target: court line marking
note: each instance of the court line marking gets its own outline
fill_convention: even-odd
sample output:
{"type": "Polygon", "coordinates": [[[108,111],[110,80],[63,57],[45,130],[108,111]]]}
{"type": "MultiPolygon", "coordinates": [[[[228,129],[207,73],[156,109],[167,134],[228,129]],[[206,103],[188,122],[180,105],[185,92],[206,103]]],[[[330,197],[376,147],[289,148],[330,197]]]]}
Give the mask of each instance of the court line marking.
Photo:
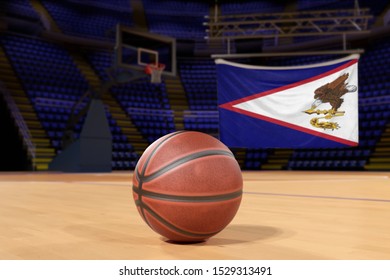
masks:
{"type": "Polygon", "coordinates": [[[306,195],[296,194],[289,194],[275,193],[255,192],[244,192],[244,194],[262,195],[269,196],[280,196],[291,197],[306,198],[327,199],[343,200],[358,201],[379,202],[390,203],[390,200],[386,199],[365,198],[359,197],[347,197],[327,196],[306,195]]]}
{"type": "Polygon", "coordinates": [[[119,183],[101,182],[97,182],[89,181],[91,182],[85,181],[70,181],[66,183],[70,183],[84,184],[89,185],[98,185],[115,186],[127,186],[132,187],[132,183],[131,181],[127,182],[119,183]]]}
{"type": "Polygon", "coordinates": [[[257,181],[258,182],[306,182],[310,181],[317,182],[342,181],[347,181],[372,180],[389,180],[389,176],[366,176],[362,177],[353,177],[341,179],[338,179],[337,177],[326,179],[299,179],[295,180],[290,178],[288,179],[263,179],[265,180],[257,179],[253,179],[247,178],[249,179],[244,178],[244,181],[248,181],[253,182],[257,181]]]}
{"type": "Polygon", "coordinates": [[[2,183],[8,183],[13,184],[17,183],[34,184],[73,184],[73,183],[77,184],[94,185],[113,186],[123,186],[130,187],[131,189],[132,184],[131,182],[127,183],[111,183],[97,182],[77,181],[0,181],[2,183]]]}
{"type": "MultiPolygon", "coordinates": [[[[390,200],[386,199],[365,198],[359,197],[343,197],[331,196],[309,195],[297,194],[285,193],[287,194],[279,193],[254,192],[245,192],[244,190],[243,194],[249,194],[258,195],[271,196],[292,197],[303,198],[326,199],[343,200],[356,201],[379,202],[390,203],[390,200]]],[[[94,182],[87,182],[83,181],[77,182],[78,181],[62,182],[52,182],[32,181],[28,181],[28,183],[62,183],[60,184],[69,183],[74,183],[86,185],[91,185],[112,186],[116,186],[127,187],[131,188],[131,183],[122,184],[122,183],[117,184],[113,183],[108,183],[100,182],[102,183],[94,182]]],[[[9,181],[9,183],[17,183],[17,181],[9,181]]]]}
{"type": "Polygon", "coordinates": [[[119,177],[130,177],[132,176],[132,172],[126,173],[121,173],[123,172],[117,173],[113,172],[115,173],[93,173],[89,175],[100,177],[118,176],[119,177]]]}

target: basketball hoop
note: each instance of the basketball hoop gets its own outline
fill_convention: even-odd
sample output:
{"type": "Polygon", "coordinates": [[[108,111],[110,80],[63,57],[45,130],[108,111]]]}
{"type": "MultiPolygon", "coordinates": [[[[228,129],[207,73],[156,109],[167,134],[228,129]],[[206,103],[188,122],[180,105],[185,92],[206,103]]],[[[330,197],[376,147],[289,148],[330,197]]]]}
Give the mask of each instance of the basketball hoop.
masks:
{"type": "Polygon", "coordinates": [[[162,73],[165,68],[165,64],[159,63],[157,65],[153,63],[149,64],[148,63],[145,67],[145,73],[151,76],[151,83],[156,84],[160,84],[161,82],[161,77],[162,73]]]}

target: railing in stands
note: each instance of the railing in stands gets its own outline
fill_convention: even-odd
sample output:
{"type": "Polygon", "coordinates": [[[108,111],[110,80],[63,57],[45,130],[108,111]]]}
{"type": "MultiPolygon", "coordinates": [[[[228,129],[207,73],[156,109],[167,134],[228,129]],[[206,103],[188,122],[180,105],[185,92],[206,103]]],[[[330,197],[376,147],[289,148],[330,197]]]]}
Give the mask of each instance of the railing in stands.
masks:
{"type": "Polygon", "coordinates": [[[168,117],[172,117],[174,116],[174,112],[173,110],[159,109],[138,108],[134,107],[128,107],[127,110],[127,112],[133,115],[144,115],[151,116],[168,117]]]}
{"type": "Polygon", "coordinates": [[[185,110],[187,111],[183,111],[183,114],[184,118],[195,118],[193,119],[200,118],[205,118],[214,119],[218,119],[219,115],[219,113],[218,111],[210,110],[185,110]]]}
{"type": "MultiPolygon", "coordinates": [[[[174,115],[174,110],[158,109],[139,108],[133,107],[128,107],[126,112],[136,115],[158,116],[163,117],[173,117],[174,115]]],[[[218,119],[219,115],[218,111],[208,110],[184,110],[183,113],[183,118],[200,119],[208,118],[211,119],[218,119]]]]}

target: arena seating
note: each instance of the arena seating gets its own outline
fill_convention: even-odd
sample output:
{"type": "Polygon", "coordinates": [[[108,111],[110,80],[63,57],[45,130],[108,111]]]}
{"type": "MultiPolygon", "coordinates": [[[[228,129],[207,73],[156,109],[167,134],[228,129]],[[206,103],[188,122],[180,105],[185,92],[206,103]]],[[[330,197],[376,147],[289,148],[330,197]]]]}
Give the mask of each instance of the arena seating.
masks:
{"type": "Polygon", "coordinates": [[[135,108],[129,107],[127,110],[128,113],[141,132],[147,139],[150,144],[159,138],[169,133],[174,131],[174,114],[172,110],[149,109],[135,108]]]}
{"type": "Polygon", "coordinates": [[[373,45],[362,57],[359,64],[364,66],[359,68],[359,80],[361,83],[360,89],[363,94],[362,98],[369,98],[382,96],[388,94],[388,90],[390,87],[390,82],[388,78],[388,74],[386,69],[390,62],[390,42],[387,40],[383,40],[377,44],[373,45]]]}
{"type": "Polygon", "coordinates": [[[13,36],[5,36],[1,38],[3,43],[16,71],[19,75],[27,91],[27,93],[32,99],[32,103],[37,98],[50,98],[54,99],[75,101],[84,92],[88,89],[88,86],[73,62],[64,49],[58,46],[42,40],[32,38],[13,36]]]}
{"type": "Polygon", "coordinates": [[[132,12],[131,6],[130,5],[130,1],[126,0],[112,0],[108,1],[102,0],[75,0],[71,1],[80,4],[89,6],[102,8],[108,10],[118,11],[123,12],[132,12]]]}
{"type": "Polygon", "coordinates": [[[147,18],[149,31],[155,33],[171,36],[180,39],[202,39],[205,35],[205,31],[203,26],[204,16],[209,14],[209,5],[206,1],[202,2],[182,1],[162,1],[158,2],[151,0],[145,0],[143,1],[145,13],[147,18]]]}
{"type": "Polygon", "coordinates": [[[214,61],[210,59],[198,59],[196,60],[182,60],[179,64],[179,73],[186,92],[190,110],[217,110],[217,102],[216,73],[216,69],[214,61]]]}
{"type": "Polygon", "coordinates": [[[47,0],[43,0],[42,2],[53,18],[63,33],[74,35],[107,40],[114,40],[113,32],[114,32],[116,24],[119,22],[129,26],[133,26],[132,15],[129,5],[123,7],[125,8],[120,10],[114,9],[109,9],[106,7],[102,7],[99,5],[86,5],[80,2],[66,2],[47,0]]]}
{"type": "Polygon", "coordinates": [[[252,0],[250,1],[230,1],[222,2],[220,5],[222,15],[237,14],[263,13],[272,13],[283,12],[284,8],[284,4],[280,1],[256,1],[252,0]]]}
{"type": "Polygon", "coordinates": [[[194,130],[203,132],[217,136],[218,132],[217,92],[216,83],[216,69],[214,61],[210,59],[198,59],[196,60],[181,60],[179,64],[179,74],[185,90],[188,102],[189,111],[184,112],[184,128],[188,130],[194,130]]]}
{"type": "Polygon", "coordinates": [[[64,50],[52,44],[40,40],[14,36],[8,36],[1,39],[16,71],[19,75],[28,96],[35,109],[43,127],[52,141],[53,146],[57,149],[61,148],[60,140],[73,105],[88,88],[86,83],[80,73],[64,50]]]}
{"type": "Polygon", "coordinates": [[[0,9],[2,9],[5,13],[7,15],[11,17],[20,18],[32,21],[38,21],[39,17],[37,13],[33,8],[28,0],[16,0],[14,1],[3,1],[0,5],[0,9]]]}
{"type": "Polygon", "coordinates": [[[204,15],[208,14],[210,1],[185,1],[165,0],[158,3],[153,0],[142,0],[146,13],[155,14],[181,15],[199,16],[203,17],[204,15]]]}
{"type": "Polygon", "coordinates": [[[190,110],[184,112],[183,118],[184,122],[184,128],[187,130],[192,130],[207,133],[214,136],[218,136],[219,121],[218,116],[218,112],[215,110],[211,111],[203,110],[190,110]]]}
{"type": "Polygon", "coordinates": [[[317,1],[303,0],[298,0],[297,2],[298,8],[298,10],[302,11],[305,10],[328,10],[331,4],[332,10],[333,8],[342,9],[349,9],[354,8],[354,0],[341,1],[333,0],[321,0],[317,1]]]}
{"type": "MultiPolygon", "coordinates": [[[[318,1],[302,0],[297,1],[298,10],[302,11],[305,10],[320,10],[339,9],[351,9],[355,8],[356,1],[352,0],[339,1],[335,0],[322,0],[318,1]]],[[[366,0],[359,0],[358,3],[360,8],[370,8],[371,13],[376,16],[380,15],[388,4],[387,0],[372,1],[366,0]]]]}
{"type": "Polygon", "coordinates": [[[248,170],[256,170],[261,169],[262,164],[266,162],[270,153],[270,150],[264,149],[247,149],[246,151],[245,164],[244,168],[248,170]]]}
{"type": "MultiPolygon", "coordinates": [[[[50,139],[53,147],[59,152],[63,149],[61,140],[68,120],[74,105],[88,89],[88,85],[78,69],[65,49],[60,46],[42,40],[15,36],[4,36],[1,40],[12,62],[15,69],[19,75],[28,96],[47,135],[50,139]]],[[[136,154],[107,109],[106,113],[109,123],[113,139],[113,158],[117,165],[130,168],[134,166],[134,162],[137,158],[136,154]]],[[[75,129],[75,136],[77,139],[82,127],[83,119],[81,119],[75,129]]],[[[74,112],[76,113],[81,110],[87,103],[88,99],[74,112]]]]}

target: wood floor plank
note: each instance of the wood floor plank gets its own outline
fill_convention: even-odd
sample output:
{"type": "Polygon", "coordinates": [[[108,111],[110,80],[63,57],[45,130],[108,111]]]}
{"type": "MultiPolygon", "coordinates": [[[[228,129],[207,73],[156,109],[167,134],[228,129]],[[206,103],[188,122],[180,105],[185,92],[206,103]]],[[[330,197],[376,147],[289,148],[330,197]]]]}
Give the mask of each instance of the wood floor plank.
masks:
{"type": "Polygon", "coordinates": [[[116,172],[104,174],[70,174],[42,172],[28,173],[0,173],[0,259],[157,259],[364,259],[390,259],[390,174],[385,172],[317,172],[265,171],[261,172],[244,172],[244,195],[239,211],[230,225],[217,235],[202,243],[182,245],[169,242],[151,230],[140,217],[133,201],[131,187],[132,172],[116,172]]]}

